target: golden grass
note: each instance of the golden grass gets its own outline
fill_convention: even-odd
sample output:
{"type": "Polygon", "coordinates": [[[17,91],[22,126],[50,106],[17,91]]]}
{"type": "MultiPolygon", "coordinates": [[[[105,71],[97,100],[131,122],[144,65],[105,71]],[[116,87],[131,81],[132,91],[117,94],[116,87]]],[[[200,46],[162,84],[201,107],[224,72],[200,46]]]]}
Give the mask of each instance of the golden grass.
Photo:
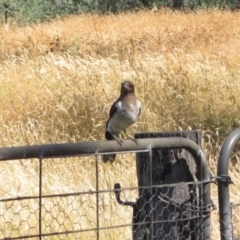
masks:
{"type": "MultiPolygon", "coordinates": [[[[131,133],[139,131],[161,131],[191,129],[197,129],[204,132],[203,149],[209,161],[211,171],[216,175],[216,164],[222,141],[227,133],[239,125],[240,89],[240,12],[201,11],[187,14],[165,10],[161,10],[155,13],[144,12],[102,16],[96,15],[73,16],[43,24],[21,27],[11,23],[0,27],[0,118],[1,146],[10,146],[95,140],[104,138],[104,129],[110,105],[118,96],[120,83],[124,78],[134,82],[136,86],[136,93],[143,106],[143,111],[138,123],[130,129],[131,133]]],[[[94,158],[80,158],[63,160],[54,160],[45,162],[44,193],[70,192],[94,188],[94,158]]],[[[8,162],[1,163],[1,182],[0,197],[6,197],[20,195],[37,194],[37,161],[8,162]]],[[[100,163],[100,173],[102,177],[101,187],[110,190],[115,182],[123,183],[124,187],[136,186],[135,168],[133,157],[122,156],[112,166],[100,163]]],[[[112,212],[122,212],[123,207],[117,205],[112,195],[108,195],[100,211],[106,206],[104,221],[111,225],[112,212]]],[[[231,175],[236,184],[239,180],[239,173],[236,163],[240,155],[236,152],[231,167],[231,175]]],[[[218,217],[213,213],[213,239],[219,239],[218,217]]],[[[236,203],[239,198],[237,183],[232,189],[232,198],[236,203]]],[[[114,236],[130,236],[131,230],[120,232],[116,232],[114,236]]],[[[213,187],[213,200],[217,204],[217,190],[213,187]]],[[[115,219],[121,219],[122,223],[126,217],[124,213],[115,219]]],[[[87,199],[78,199],[77,202],[86,204],[87,199]]],[[[127,198],[135,199],[135,193],[127,198]]],[[[127,220],[131,221],[129,211],[127,220]]],[[[114,239],[110,232],[109,239],[114,239]]],[[[90,214],[94,219],[94,213],[90,214]]]]}

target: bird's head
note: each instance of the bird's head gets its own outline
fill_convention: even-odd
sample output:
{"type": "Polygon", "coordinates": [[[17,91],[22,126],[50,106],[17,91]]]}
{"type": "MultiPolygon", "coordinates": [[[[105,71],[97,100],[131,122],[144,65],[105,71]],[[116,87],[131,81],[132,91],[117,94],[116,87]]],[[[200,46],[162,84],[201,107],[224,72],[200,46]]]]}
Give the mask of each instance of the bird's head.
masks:
{"type": "Polygon", "coordinates": [[[121,94],[134,93],[134,86],[132,82],[128,81],[123,81],[121,84],[121,94]]]}

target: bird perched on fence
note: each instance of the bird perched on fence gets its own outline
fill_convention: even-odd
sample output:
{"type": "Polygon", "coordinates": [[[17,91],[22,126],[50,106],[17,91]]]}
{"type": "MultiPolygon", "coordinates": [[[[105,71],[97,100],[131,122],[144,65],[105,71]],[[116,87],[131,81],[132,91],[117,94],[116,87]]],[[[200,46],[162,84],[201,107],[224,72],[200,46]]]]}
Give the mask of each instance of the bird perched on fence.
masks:
{"type": "MultiPolygon", "coordinates": [[[[127,134],[126,129],[134,123],[135,123],[137,119],[141,112],[141,103],[136,99],[134,86],[132,82],[128,81],[121,82],[121,90],[119,98],[115,101],[111,107],[108,120],[106,125],[105,138],[108,140],[116,140],[121,146],[123,142],[119,137],[121,131],[124,131],[128,139],[130,139],[137,143],[137,140],[127,134]]],[[[108,154],[103,156],[103,161],[106,162],[109,160],[112,162],[115,160],[116,154],[108,154]]]]}

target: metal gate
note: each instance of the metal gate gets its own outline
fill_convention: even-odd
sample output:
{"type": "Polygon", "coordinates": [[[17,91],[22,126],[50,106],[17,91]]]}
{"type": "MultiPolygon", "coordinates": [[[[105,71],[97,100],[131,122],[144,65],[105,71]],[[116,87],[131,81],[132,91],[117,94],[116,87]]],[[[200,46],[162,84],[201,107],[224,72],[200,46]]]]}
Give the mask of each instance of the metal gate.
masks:
{"type": "MultiPolygon", "coordinates": [[[[211,180],[206,159],[200,147],[191,140],[180,137],[173,137],[169,138],[160,138],[139,139],[138,145],[127,139],[121,147],[114,141],[101,141],[31,146],[0,148],[0,165],[4,161],[12,161],[22,159],[32,159],[37,162],[38,168],[35,172],[38,184],[37,194],[22,196],[17,195],[12,197],[0,198],[0,239],[98,239],[132,239],[138,230],[138,225],[144,225],[146,230],[141,239],[158,239],[166,225],[170,224],[174,229],[181,229],[182,237],[178,239],[190,239],[196,232],[200,233],[196,239],[210,239],[210,209],[212,205],[210,198],[210,186],[211,180]],[[169,199],[163,190],[170,186],[165,185],[153,186],[148,186],[153,194],[149,199],[140,198],[136,201],[139,186],[134,186],[121,188],[120,184],[111,181],[102,186],[102,178],[107,177],[100,171],[101,155],[108,153],[129,154],[143,152],[148,153],[151,161],[153,149],[174,149],[177,148],[185,149],[191,153],[200,171],[200,180],[185,184],[190,189],[189,194],[184,202],[179,203],[174,199],[169,199]],[[43,165],[52,159],[61,158],[65,159],[67,164],[71,164],[69,159],[74,158],[80,159],[87,156],[92,156],[92,160],[88,162],[94,170],[95,178],[92,189],[83,189],[73,192],[44,194],[43,185],[45,180],[44,173],[48,169],[43,165]],[[181,219],[165,221],[155,217],[159,207],[152,204],[154,199],[162,203],[167,207],[171,205],[181,219]],[[150,234],[156,222],[160,228],[156,236],[150,234]],[[150,208],[148,217],[144,212],[146,208],[150,208]],[[136,223],[135,218],[142,218],[140,222],[136,223]],[[185,232],[188,232],[188,238],[184,237],[185,232]],[[190,200],[193,204],[189,204],[190,200]]],[[[173,233],[171,232],[160,239],[172,239],[173,233]]],[[[124,171],[121,175],[124,180],[124,171]]],[[[79,163],[79,171],[81,166],[79,163]]]]}
{"type": "Polygon", "coordinates": [[[239,210],[240,203],[230,203],[230,194],[229,185],[232,183],[231,178],[228,173],[229,169],[230,158],[237,144],[240,139],[240,128],[237,128],[228,135],[224,142],[220,152],[218,163],[217,173],[218,187],[219,212],[220,218],[220,232],[222,240],[230,240],[234,239],[236,240],[240,239],[240,234],[235,234],[235,230],[239,229],[240,224],[240,220],[238,214],[234,214],[235,211],[239,210]],[[233,216],[235,216],[235,220],[233,220],[233,216]]]}

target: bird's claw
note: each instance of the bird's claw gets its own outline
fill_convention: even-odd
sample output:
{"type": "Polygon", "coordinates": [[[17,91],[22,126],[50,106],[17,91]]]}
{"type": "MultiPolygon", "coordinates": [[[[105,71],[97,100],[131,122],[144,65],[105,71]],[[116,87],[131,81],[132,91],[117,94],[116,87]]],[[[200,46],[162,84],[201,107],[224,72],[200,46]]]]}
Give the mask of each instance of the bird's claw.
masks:
{"type": "Polygon", "coordinates": [[[134,141],[138,146],[138,140],[132,137],[128,137],[128,139],[134,141]]]}
{"type": "Polygon", "coordinates": [[[116,140],[121,147],[124,141],[120,139],[116,139],[116,140]]]}

